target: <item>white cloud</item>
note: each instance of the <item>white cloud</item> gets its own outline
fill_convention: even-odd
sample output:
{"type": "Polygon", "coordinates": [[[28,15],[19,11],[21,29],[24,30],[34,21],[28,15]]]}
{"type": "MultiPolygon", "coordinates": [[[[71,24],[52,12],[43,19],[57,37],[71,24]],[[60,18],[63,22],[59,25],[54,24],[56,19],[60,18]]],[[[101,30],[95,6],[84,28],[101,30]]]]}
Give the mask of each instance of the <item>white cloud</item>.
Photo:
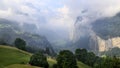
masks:
{"type": "Polygon", "coordinates": [[[65,4],[62,8],[58,8],[58,12],[59,12],[66,15],[67,14],[69,13],[69,8],[65,7],[67,6],[65,4]]]}
{"type": "Polygon", "coordinates": [[[102,13],[104,15],[109,16],[113,15],[118,12],[120,11],[120,3],[119,5],[120,1],[120,0],[90,0],[92,1],[86,0],[69,0],[71,1],[67,0],[65,3],[66,5],[67,3],[67,6],[72,10],[70,11],[74,14],[72,15],[79,15],[82,10],[86,9],[90,12],[93,13],[91,12],[95,12],[102,13]],[[112,11],[109,11],[110,9],[112,11]],[[106,11],[107,9],[108,11],[106,11]]]}
{"type": "Polygon", "coordinates": [[[28,6],[24,5],[23,5],[20,7],[21,9],[20,8],[21,12],[31,14],[36,14],[37,13],[36,10],[28,6]]]}
{"type": "Polygon", "coordinates": [[[12,10],[13,9],[9,8],[6,10],[0,10],[0,16],[3,18],[7,18],[5,17],[12,16],[13,15],[12,10]]]}
{"type": "Polygon", "coordinates": [[[38,27],[49,28],[47,29],[55,30],[60,29],[64,31],[65,30],[71,30],[71,26],[75,21],[77,16],[82,16],[91,19],[86,19],[90,21],[97,18],[105,16],[112,16],[116,14],[116,13],[120,11],[120,0],[0,0],[0,16],[1,18],[5,18],[17,21],[22,23],[26,22],[29,23],[33,23],[37,24],[38,27]],[[85,13],[81,12],[84,11],[85,11],[85,13]]]}

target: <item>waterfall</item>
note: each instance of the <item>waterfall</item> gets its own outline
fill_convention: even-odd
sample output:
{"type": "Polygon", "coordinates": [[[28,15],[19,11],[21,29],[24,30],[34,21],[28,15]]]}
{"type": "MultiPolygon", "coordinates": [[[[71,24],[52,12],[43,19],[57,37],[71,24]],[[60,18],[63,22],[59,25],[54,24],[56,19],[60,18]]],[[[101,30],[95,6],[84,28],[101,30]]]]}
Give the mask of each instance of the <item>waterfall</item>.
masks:
{"type": "Polygon", "coordinates": [[[105,40],[105,47],[106,45],[105,50],[106,48],[105,52],[106,51],[110,49],[113,48],[112,39],[110,38],[107,40],[105,40]]]}

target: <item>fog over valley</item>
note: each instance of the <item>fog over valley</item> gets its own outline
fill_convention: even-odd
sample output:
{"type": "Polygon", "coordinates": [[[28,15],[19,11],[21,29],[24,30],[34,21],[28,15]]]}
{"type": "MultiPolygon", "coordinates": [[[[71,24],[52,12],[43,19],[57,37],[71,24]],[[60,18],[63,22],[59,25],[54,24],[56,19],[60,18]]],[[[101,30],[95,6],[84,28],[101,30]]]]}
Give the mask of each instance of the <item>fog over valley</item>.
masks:
{"type": "MultiPolygon", "coordinates": [[[[37,34],[46,37],[50,42],[52,45],[53,46],[57,45],[58,46],[65,48],[64,46],[70,45],[68,44],[71,43],[71,45],[75,45],[77,41],[81,38],[87,37],[88,38],[92,35],[93,37],[93,33],[98,35],[99,37],[100,33],[97,32],[99,31],[95,31],[97,25],[93,25],[94,21],[95,21],[102,18],[107,18],[115,16],[120,11],[120,7],[119,0],[113,1],[115,0],[103,0],[105,1],[94,0],[90,2],[86,0],[74,0],[76,1],[69,0],[63,1],[65,0],[57,0],[59,1],[53,0],[35,0],[37,1],[31,0],[10,0],[12,1],[6,0],[1,0],[0,3],[0,16],[1,20],[7,20],[11,22],[11,21],[19,25],[20,29],[25,32],[30,32],[28,33],[37,34]],[[91,35],[88,35],[89,34],[91,35]]],[[[90,47],[89,45],[85,46],[86,45],[80,45],[80,47],[90,49],[90,47]]],[[[88,42],[90,41],[87,38],[88,42]]],[[[69,47],[68,49],[70,49],[69,47]]]]}

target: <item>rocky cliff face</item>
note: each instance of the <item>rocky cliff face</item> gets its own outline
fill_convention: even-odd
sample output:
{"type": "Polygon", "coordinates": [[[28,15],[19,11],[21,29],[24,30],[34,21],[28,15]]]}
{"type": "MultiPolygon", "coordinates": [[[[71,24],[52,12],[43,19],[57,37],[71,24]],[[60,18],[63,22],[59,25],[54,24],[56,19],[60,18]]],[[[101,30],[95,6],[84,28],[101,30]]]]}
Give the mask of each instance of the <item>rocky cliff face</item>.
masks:
{"type": "Polygon", "coordinates": [[[120,28],[119,28],[120,26],[120,13],[119,13],[114,16],[109,18],[105,18],[99,19],[95,21],[92,21],[94,22],[89,24],[89,20],[87,18],[89,17],[78,17],[75,23],[74,28],[72,39],[73,39],[74,43],[77,43],[77,47],[82,48],[83,46],[87,49],[96,53],[103,51],[106,51],[110,49],[115,47],[119,47],[120,49],[120,30],[119,32],[120,28]],[[79,42],[83,41],[81,42],[86,41],[83,43],[79,43],[79,42]],[[90,43],[88,45],[84,43],[88,43],[90,43]],[[88,39],[84,39],[84,38],[88,37],[86,38],[88,39]],[[89,41],[89,42],[88,41],[88,40],[86,40],[89,39],[89,41]]]}
{"type": "Polygon", "coordinates": [[[110,49],[115,47],[119,47],[120,49],[120,37],[117,37],[106,40],[102,39],[99,37],[97,37],[99,49],[100,53],[102,51],[106,51],[110,49]]]}
{"type": "Polygon", "coordinates": [[[110,49],[115,47],[119,47],[120,49],[120,13],[117,13],[115,16],[111,17],[107,17],[99,19],[95,21],[90,25],[92,25],[92,29],[90,30],[93,30],[95,32],[97,39],[96,39],[98,44],[99,50],[100,51],[106,51],[110,49]]]}
{"type": "Polygon", "coordinates": [[[101,38],[94,33],[90,35],[91,37],[90,38],[89,47],[90,45],[90,50],[94,52],[98,52],[107,51],[112,48],[117,47],[119,47],[120,49],[120,37],[108,38],[110,39],[105,40],[101,38]]]}
{"type": "Polygon", "coordinates": [[[107,39],[106,40],[101,38],[102,37],[100,37],[91,29],[87,27],[85,27],[81,25],[79,25],[79,29],[77,25],[77,27],[75,26],[73,39],[75,43],[77,43],[77,45],[76,46],[80,48],[83,48],[83,46],[88,48],[85,48],[96,53],[97,55],[98,52],[107,51],[112,48],[117,47],[119,47],[120,49],[120,37],[116,37],[107,39]],[[88,45],[83,45],[83,41],[82,43],[80,43],[84,37],[88,37],[89,41],[89,42],[87,40],[83,40],[87,42],[84,43],[89,43],[88,45]],[[75,42],[76,40],[77,42],[75,42]]]}
{"type": "Polygon", "coordinates": [[[113,47],[119,47],[120,49],[120,37],[115,37],[117,38],[112,38],[112,41],[113,47]]]}

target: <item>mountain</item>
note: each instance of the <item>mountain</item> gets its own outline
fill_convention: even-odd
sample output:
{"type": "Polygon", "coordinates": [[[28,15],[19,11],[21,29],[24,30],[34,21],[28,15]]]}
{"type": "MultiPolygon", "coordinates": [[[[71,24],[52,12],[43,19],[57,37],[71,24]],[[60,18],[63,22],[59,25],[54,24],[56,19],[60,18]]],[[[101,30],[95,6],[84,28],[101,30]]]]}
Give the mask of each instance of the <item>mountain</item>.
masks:
{"type": "Polygon", "coordinates": [[[120,41],[119,43],[120,37],[120,13],[117,13],[115,16],[111,17],[107,17],[98,19],[95,21],[94,21],[90,24],[83,24],[86,23],[82,17],[78,18],[77,19],[74,26],[73,37],[73,44],[70,46],[75,49],[76,48],[84,48],[90,51],[92,51],[96,53],[97,54],[102,51],[107,51],[112,48],[117,47],[119,47],[120,49],[120,41]]]}
{"type": "Polygon", "coordinates": [[[117,13],[115,16],[111,17],[107,17],[100,19],[99,19],[94,22],[93,21],[92,27],[93,31],[100,37],[103,39],[107,39],[116,37],[120,37],[120,13],[117,13]]]}
{"type": "Polygon", "coordinates": [[[34,33],[31,33],[27,31],[24,31],[27,29],[23,29],[23,27],[27,27],[27,25],[25,26],[26,25],[23,26],[16,22],[4,19],[0,19],[0,42],[4,42],[3,41],[7,43],[7,44],[14,45],[14,42],[16,38],[21,38],[26,41],[27,45],[27,47],[31,47],[32,48],[46,50],[44,49],[49,48],[52,54],[54,51],[50,43],[46,38],[46,37],[40,35],[33,32],[34,33]]]}
{"type": "Polygon", "coordinates": [[[88,22],[86,20],[88,19],[85,17],[80,16],[78,17],[77,17],[76,21],[75,21],[73,30],[72,35],[72,44],[70,48],[70,49],[74,51],[76,48],[84,48],[90,51],[96,52],[96,50],[98,50],[97,44],[96,41],[96,36],[95,38],[96,35],[94,31],[92,30],[90,25],[86,23],[88,22]]]}
{"type": "Polygon", "coordinates": [[[100,19],[99,19],[92,23],[92,30],[95,32],[98,42],[99,51],[106,51],[110,49],[115,47],[119,47],[120,49],[120,41],[119,43],[120,37],[120,30],[119,32],[120,28],[120,13],[118,13],[114,16],[112,17],[108,17],[100,19]]]}

